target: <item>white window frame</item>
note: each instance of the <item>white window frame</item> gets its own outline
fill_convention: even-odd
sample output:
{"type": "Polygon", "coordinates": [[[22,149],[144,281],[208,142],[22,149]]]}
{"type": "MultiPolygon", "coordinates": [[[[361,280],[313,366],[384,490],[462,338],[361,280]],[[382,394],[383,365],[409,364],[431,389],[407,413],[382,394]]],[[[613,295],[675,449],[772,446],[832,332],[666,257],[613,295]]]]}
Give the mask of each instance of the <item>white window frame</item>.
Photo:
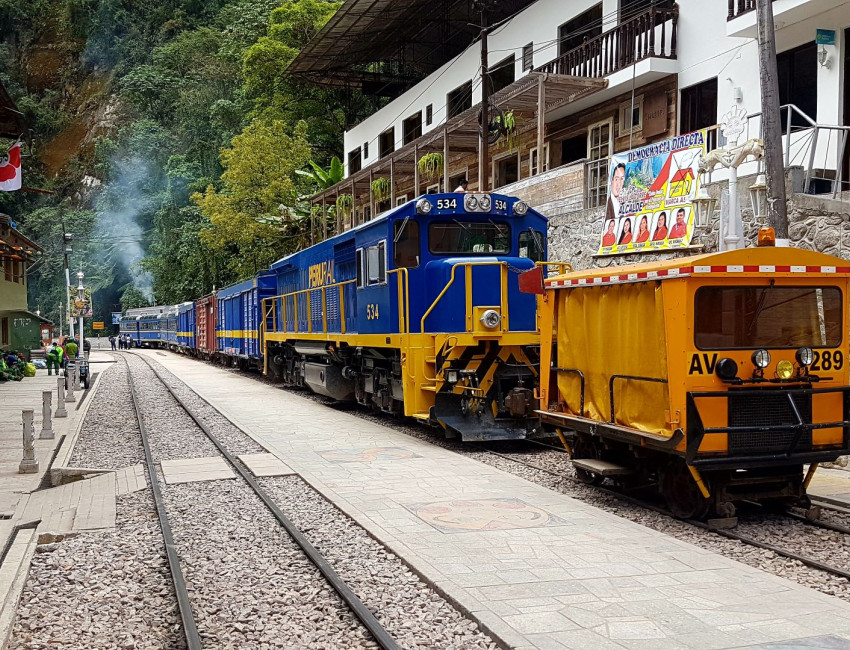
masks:
{"type": "Polygon", "coordinates": [[[535,160],[539,149],[536,147],[531,148],[529,152],[529,176],[534,176],[540,173],[544,173],[549,170],[549,154],[550,150],[549,143],[544,143],[543,148],[543,167],[542,171],[539,171],[535,160]]]}
{"type": "Polygon", "coordinates": [[[627,123],[632,118],[632,103],[631,99],[621,103],[618,109],[618,118],[619,134],[624,135],[642,131],[644,111],[643,107],[644,99],[644,95],[642,94],[634,97],[634,108],[637,109],[639,117],[637,122],[629,127],[627,123]]]}
{"type": "MultiPolygon", "coordinates": [[[[521,152],[519,148],[517,151],[504,154],[492,159],[491,168],[491,175],[493,190],[497,189],[496,182],[502,180],[497,178],[498,164],[502,161],[514,157],[517,162],[517,182],[521,179],[521,152]]],[[[502,187],[513,183],[508,183],[497,186],[502,187]]]]}
{"type": "Polygon", "coordinates": [[[396,199],[396,207],[402,206],[403,205],[407,203],[408,199],[408,194],[403,194],[405,195],[397,196],[396,199]]]}
{"type": "Polygon", "coordinates": [[[440,184],[439,182],[427,186],[426,189],[426,194],[433,194],[440,193],[440,184]]]}
{"type": "MultiPolygon", "coordinates": [[[[585,164],[585,198],[589,207],[596,207],[599,205],[604,205],[605,201],[602,197],[607,197],[608,178],[607,177],[609,161],[613,153],[613,145],[614,141],[613,130],[614,126],[612,117],[607,119],[597,122],[588,126],[587,139],[587,160],[585,164]],[[606,155],[595,157],[592,154],[593,147],[592,143],[593,131],[607,125],[609,134],[606,155]],[[591,197],[590,176],[588,166],[598,163],[597,168],[605,167],[605,174],[601,174],[597,186],[592,190],[596,195],[595,200],[591,197]]],[[[602,148],[600,143],[599,149],[602,148]]]]}
{"type": "Polygon", "coordinates": [[[361,272],[360,276],[361,280],[357,285],[358,289],[369,287],[387,285],[388,257],[387,239],[383,239],[374,244],[357,249],[360,258],[361,272]],[[370,251],[377,250],[380,261],[380,250],[383,246],[383,279],[378,275],[377,279],[373,280],[370,275],[370,268],[369,264],[370,256],[370,251]]]}
{"type": "MultiPolygon", "coordinates": [[[[463,168],[463,173],[457,173],[461,170],[456,170],[455,174],[449,173],[449,177],[445,182],[449,183],[452,177],[458,177],[465,178],[469,181],[469,166],[463,168]]],[[[449,187],[447,186],[445,192],[454,192],[455,187],[449,187]]]]}

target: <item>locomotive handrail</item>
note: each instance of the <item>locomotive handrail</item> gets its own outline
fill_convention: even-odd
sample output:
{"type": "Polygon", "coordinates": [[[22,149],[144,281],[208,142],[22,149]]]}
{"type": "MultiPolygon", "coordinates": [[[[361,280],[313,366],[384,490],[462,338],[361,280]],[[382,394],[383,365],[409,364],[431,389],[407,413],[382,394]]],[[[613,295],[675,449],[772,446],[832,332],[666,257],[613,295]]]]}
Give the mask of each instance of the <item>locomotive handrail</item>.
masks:
{"type": "Polygon", "coordinates": [[[288,298],[293,297],[293,313],[294,333],[299,333],[298,315],[298,295],[307,293],[307,313],[308,333],[313,333],[311,306],[311,292],[321,291],[322,301],[322,314],[323,322],[322,333],[328,333],[327,320],[327,304],[326,293],[328,289],[337,288],[339,297],[340,325],[340,333],[345,334],[344,286],[356,282],[356,278],[351,280],[343,281],[281,294],[263,299],[264,306],[267,301],[271,301],[271,310],[264,307],[265,319],[272,315],[274,331],[278,331],[277,324],[277,310],[275,309],[276,301],[281,300],[282,316],[282,333],[288,333],[286,322],[287,306],[286,302],[288,298]]]}
{"type": "Polygon", "coordinates": [[[614,381],[618,379],[666,384],[668,383],[667,379],[619,374],[615,374],[610,377],[609,382],[610,416],[610,422],[614,423],[615,421],[614,381]]]}
{"type": "MultiPolygon", "coordinates": [[[[499,261],[484,261],[482,262],[458,262],[453,264],[449,281],[442,290],[423,315],[420,322],[420,333],[425,333],[425,322],[427,318],[455,281],[457,267],[469,267],[471,272],[471,267],[476,266],[499,266],[506,270],[508,263],[499,261]]],[[[503,285],[500,309],[504,324],[507,315],[504,310],[504,306],[506,302],[504,294],[506,290],[506,284],[501,277],[500,281],[503,285]]],[[[471,302],[471,282],[467,282],[466,293],[467,291],[467,311],[471,302]]],[[[469,313],[466,313],[467,319],[469,318],[469,313]]]]}
{"type": "Polygon", "coordinates": [[[545,267],[550,266],[557,266],[559,275],[562,275],[568,272],[573,272],[573,267],[570,263],[566,262],[552,261],[539,261],[535,262],[535,266],[541,266],[545,267]]]}
{"type": "Polygon", "coordinates": [[[409,304],[409,281],[408,268],[404,267],[394,269],[386,270],[387,275],[395,273],[400,274],[397,283],[397,292],[399,311],[399,334],[409,334],[410,311],[409,304]],[[401,284],[401,276],[404,276],[404,285],[401,284]]]}

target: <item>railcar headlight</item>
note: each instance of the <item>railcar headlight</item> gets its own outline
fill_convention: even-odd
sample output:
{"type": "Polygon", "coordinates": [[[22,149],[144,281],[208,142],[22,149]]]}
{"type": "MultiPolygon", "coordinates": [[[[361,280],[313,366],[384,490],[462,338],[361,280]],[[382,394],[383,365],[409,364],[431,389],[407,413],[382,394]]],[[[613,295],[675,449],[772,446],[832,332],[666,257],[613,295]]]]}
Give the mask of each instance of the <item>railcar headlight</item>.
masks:
{"type": "Polygon", "coordinates": [[[761,348],[754,351],[751,357],[752,362],[756,368],[763,369],[767,367],[770,364],[771,358],[770,354],[768,350],[763,348],[761,348]]]}
{"type": "Polygon", "coordinates": [[[732,358],[722,358],[717,363],[715,371],[718,377],[723,380],[731,380],[736,378],[738,373],[738,365],[732,358]]]}
{"type": "Polygon", "coordinates": [[[799,366],[808,367],[813,363],[814,359],[814,353],[811,347],[802,347],[797,350],[795,356],[796,360],[799,366]]]}
{"type": "Polygon", "coordinates": [[[474,195],[470,194],[464,195],[464,209],[469,212],[472,211],[477,211],[479,206],[478,198],[474,195]]]}
{"type": "Polygon", "coordinates": [[[789,379],[793,376],[794,372],[794,366],[790,361],[786,360],[782,360],[778,362],[776,370],[776,374],[779,379],[785,380],[789,379]]]}
{"type": "Polygon", "coordinates": [[[491,199],[489,195],[481,195],[478,200],[478,205],[482,211],[489,211],[491,207],[492,203],[491,199]]]}
{"type": "Polygon", "coordinates": [[[513,213],[518,216],[524,216],[528,211],[528,206],[525,202],[521,201],[516,201],[513,205],[513,213]]]}
{"type": "Polygon", "coordinates": [[[457,384],[459,379],[459,373],[457,369],[447,369],[444,374],[445,381],[450,384],[457,384]]]}
{"type": "Polygon", "coordinates": [[[417,200],[416,207],[417,213],[425,215],[430,213],[433,208],[433,204],[428,199],[423,197],[417,200]]]}
{"type": "Polygon", "coordinates": [[[481,323],[486,327],[490,329],[495,329],[500,324],[501,318],[500,314],[495,310],[489,309],[484,312],[480,318],[481,323]]]}

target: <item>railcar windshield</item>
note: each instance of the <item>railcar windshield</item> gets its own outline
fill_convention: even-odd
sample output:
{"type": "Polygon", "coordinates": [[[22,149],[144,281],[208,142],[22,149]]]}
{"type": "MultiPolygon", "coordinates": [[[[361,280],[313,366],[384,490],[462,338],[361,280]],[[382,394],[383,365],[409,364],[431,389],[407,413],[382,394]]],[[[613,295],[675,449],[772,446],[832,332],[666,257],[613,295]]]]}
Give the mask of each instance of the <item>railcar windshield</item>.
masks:
{"type": "Polygon", "coordinates": [[[695,343],[698,349],[729,349],[821,347],[837,347],[842,342],[842,294],[837,286],[777,286],[772,283],[764,286],[732,286],[702,287],[695,294],[695,343]]]}
{"type": "Polygon", "coordinates": [[[432,223],[429,227],[429,249],[432,254],[480,254],[509,253],[511,248],[510,229],[508,224],[491,221],[479,222],[453,220],[449,222],[432,223]]]}

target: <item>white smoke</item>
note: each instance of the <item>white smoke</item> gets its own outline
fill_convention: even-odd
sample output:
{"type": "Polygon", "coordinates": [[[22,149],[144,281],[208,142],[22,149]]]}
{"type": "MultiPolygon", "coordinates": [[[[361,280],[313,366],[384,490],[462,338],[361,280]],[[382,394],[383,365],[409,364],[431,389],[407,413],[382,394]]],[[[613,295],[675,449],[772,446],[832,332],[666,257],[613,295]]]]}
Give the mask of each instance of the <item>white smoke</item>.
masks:
{"type": "Polygon", "coordinates": [[[149,186],[155,177],[147,161],[138,157],[112,160],[113,175],[98,199],[96,207],[96,233],[101,242],[105,258],[124,267],[132,279],[132,283],[149,301],[153,301],[152,275],[138,265],[145,256],[144,241],[144,230],[139,221],[140,216],[151,212],[153,199],[149,186]]]}

